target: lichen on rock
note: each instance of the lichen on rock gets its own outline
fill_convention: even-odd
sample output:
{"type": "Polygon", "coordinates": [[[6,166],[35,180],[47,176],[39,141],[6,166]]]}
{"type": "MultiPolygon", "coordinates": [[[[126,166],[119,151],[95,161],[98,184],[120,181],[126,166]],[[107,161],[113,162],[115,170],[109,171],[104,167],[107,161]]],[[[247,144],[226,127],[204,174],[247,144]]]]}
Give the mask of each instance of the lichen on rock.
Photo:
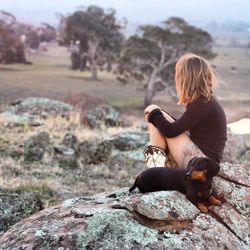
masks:
{"type": "Polygon", "coordinates": [[[8,228],[20,220],[25,218],[36,212],[41,210],[43,208],[42,203],[36,194],[32,193],[21,193],[9,192],[5,190],[0,190],[0,233],[3,231],[7,231],[8,228]]]}

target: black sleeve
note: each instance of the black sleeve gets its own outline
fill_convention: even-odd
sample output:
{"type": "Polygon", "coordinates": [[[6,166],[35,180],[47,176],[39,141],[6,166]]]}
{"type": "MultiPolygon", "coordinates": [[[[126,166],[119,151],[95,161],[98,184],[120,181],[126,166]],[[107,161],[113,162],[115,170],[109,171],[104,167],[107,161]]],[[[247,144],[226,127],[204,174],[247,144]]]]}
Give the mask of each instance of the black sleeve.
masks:
{"type": "Polygon", "coordinates": [[[150,112],[149,116],[148,117],[148,121],[154,125],[160,132],[162,135],[168,137],[168,138],[175,137],[181,134],[186,131],[190,130],[193,126],[200,122],[210,115],[209,108],[207,104],[203,102],[195,102],[195,103],[188,105],[186,110],[182,116],[178,119],[172,123],[166,120],[162,113],[160,109],[156,109],[150,112]]]}
{"type": "Polygon", "coordinates": [[[161,109],[162,112],[167,114],[168,115],[175,121],[178,120],[176,118],[171,115],[166,111],[163,109],[161,109]]]}

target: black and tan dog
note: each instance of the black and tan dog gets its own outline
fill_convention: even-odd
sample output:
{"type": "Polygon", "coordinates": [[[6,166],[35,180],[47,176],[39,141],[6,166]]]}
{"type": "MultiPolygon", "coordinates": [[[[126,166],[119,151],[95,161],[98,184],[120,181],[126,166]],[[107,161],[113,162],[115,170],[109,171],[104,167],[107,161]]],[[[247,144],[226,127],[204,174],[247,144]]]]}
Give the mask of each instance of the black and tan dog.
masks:
{"type": "Polygon", "coordinates": [[[130,193],[132,191],[137,187],[141,193],[160,191],[167,190],[176,190],[181,192],[186,195],[186,198],[199,208],[203,212],[208,212],[208,209],[204,202],[208,201],[214,205],[219,205],[222,203],[212,195],[212,180],[214,176],[218,173],[220,166],[214,161],[208,158],[202,157],[194,157],[189,163],[187,169],[172,168],[164,167],[160,167],[150,168],[142,172],[136,179],[133,186],[129,190],[130,193]]]}

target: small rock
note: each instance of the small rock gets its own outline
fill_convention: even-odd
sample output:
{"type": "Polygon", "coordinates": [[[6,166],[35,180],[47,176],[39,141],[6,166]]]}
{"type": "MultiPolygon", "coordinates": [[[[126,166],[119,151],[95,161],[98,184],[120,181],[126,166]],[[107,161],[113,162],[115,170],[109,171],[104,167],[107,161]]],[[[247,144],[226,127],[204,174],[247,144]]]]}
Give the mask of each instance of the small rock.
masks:
{"type": "Polygon", "coordinates": [[[39,132],[38,132],[32,136],[25,142],[24,147],[24,157],[25,161],[37,161],[42,160],[45,151],[51,151],[50,139],[49,138],[49,133],[45,131],[41,131],[39,132]]]}
{"type": "Polygon", "coordinates": [[[72,148],[72,149],[76,150],[78,146],[79,143],[77,137],[74,135],[70,133],[66,133],[63,139],[62,144],[63,145],[66,147],[72,148]]]}
{"type": "Polygon", "coordinates": [[[91,141],[84,141],[80,143],[79,144],[77,151],[77,155],[83,164],[96,164],[102,162],[108,161],[111,157],[112,149],[112,145],[110,141],[106,140],[106,141],[93,140],[91,141]]]}
{"type": "Polygon", "coordinates": [[[115,148],[122,151],[133,150],[141,147],[146,145],[148,143],[149,139],[149,138],[148,134],[140,132],[130,131],[131,132],[127,132],[123,133],[113,136],[112,141],[114,144],[115,148]]]}
{"type": "Polygon", "coordinates": [[[78,166],[78,164],[75,151],[72,148],[66,147],[62,145],[58,145],[54,146],[55,153],[54,154],[54,160],[58,162],[59,164],[59,166],[69,168],[77,168],[78,166]]]}

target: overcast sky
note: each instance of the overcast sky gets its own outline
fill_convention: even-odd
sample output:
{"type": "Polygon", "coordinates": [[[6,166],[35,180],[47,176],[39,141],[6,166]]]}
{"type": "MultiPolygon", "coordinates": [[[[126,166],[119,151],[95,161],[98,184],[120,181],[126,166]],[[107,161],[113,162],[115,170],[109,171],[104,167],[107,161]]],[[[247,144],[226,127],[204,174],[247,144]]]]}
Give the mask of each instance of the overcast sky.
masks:
{"type": "Polygon", "coordinates": [[[216,20],[220,22],[227,21],[250,21],[250,0],[149,0],[83,0],[4,0],[0,0],[0,9],[10,12],[16,16],[19,21],[38,24],[42,22],[47,22],[56,25],[58,21],[55,15],[55,13],[69,14],[76,10],[77,7],[82,6],[87,6],[93,4],[106,8],[112,7],[117,10],[117,14],[118,18],[125,17],[129,23],[157,23],[171,16],[178,16],[183,18],[192,23],[199,23],[202,25],[212,20],[216,20]]]}

